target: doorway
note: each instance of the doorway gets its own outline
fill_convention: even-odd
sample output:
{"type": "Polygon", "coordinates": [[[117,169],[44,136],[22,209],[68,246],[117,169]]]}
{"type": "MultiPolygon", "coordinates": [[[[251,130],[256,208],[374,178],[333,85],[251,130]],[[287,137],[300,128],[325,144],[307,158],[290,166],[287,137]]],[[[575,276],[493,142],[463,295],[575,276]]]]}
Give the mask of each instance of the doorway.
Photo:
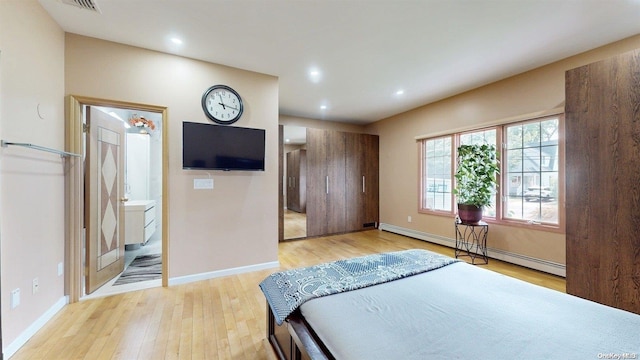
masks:
{"type": "MultiPolygon", "coordinates": [[[[149,260],[148,255],[154,255],[155,260],[162,263],[156,265],[161,273],[161,279],[137,284],[128,277],[123,283],[124,274],[118,274],[111,280],[94,292],[89,297],[125,292],[152,286],[167,286],[167,231],[168,225],[166,221],[167,203],[167,144],[166,108],[146,105],[71,96],[69,100],[69,112],[67,128],[67,148],[79,153],[85,154],[85,131],[84,117],[88,108],[96,109],[121,122],[126,133],[125,143],[131,145],[132,151],[124,167],[125,186],[119,199],[123,204],[123,236],[118,240],[126,249],[123,254],[124,265],[128,267],[138,264],[137,260],[144,261],[149,260]],[[141,163],[149,165],[146,171],[141,171],[141,163]],[[136,223],[141,213],[143,219],[136,223]],[[135,164],[126,166],[133,159],[135,164]],[[134,151],[136,156],[131,157],[134,151]]],[[[90,259],[85,252],[84,211],[84,189],[90,189],[92,184],[84,184],[84,160],[90,160],[81,158],[74,163],[70,163],[67,170],[67,186],[69,245],[67,249],[68,268],[66,282],[71,303],[86,296],[84,276],[86,265],[90,259]]]]}

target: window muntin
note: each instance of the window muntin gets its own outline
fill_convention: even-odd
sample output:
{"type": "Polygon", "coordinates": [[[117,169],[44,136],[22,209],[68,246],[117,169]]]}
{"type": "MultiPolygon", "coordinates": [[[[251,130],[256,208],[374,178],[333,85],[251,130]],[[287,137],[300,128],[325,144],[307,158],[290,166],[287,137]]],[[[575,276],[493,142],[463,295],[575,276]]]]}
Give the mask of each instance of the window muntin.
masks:
{"type": "Polygon", "coordinates": [[[561,158],[561,136],[560,132],[562,116],[554,116],[544,118],[518,122],[490,128],[422,140],[422,195],[420,210],[424,212],[433,212],[453,215],[455,211],[455,198],[450,194],[454,183],[453,176],[456,156],[455,149],[459,144],[495,144],[498,149],[502,149],[500,156],[501,182],[491,206],[485,208],[484,216],[493,221],[515,224],[542,224],[549,228],[561,229],[561,207],[563,176],[562,168],[564,164],[561,158]],[[496,203],[497,198],[503,200],[496,203]]]}

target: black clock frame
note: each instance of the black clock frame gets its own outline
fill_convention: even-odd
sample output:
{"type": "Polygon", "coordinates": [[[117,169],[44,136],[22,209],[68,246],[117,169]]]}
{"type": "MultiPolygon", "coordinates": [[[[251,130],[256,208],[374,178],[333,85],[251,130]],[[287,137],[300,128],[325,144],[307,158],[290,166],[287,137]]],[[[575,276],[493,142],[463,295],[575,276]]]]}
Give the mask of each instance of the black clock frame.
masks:
{"type": "Polygon", "coordinates": [[[216,123],[223,125],[229,125],[234,123],[239,120],[243,113],[244,108],[242,99],[238,92],[232,88],[226,85],[214,85],[207,89],[204,93],[202,97],[201,102],[202,108],[205,114],[208,118],[216,123]],[[237,97],[239,102],[238,104],[239,110],[237,115],[233,118],[229,120],[223,120],[215,118],[208,110],[206,104],[206,100],[209,94],[213,91],[219,89],[223,89],[232,93],[237,97]]]}

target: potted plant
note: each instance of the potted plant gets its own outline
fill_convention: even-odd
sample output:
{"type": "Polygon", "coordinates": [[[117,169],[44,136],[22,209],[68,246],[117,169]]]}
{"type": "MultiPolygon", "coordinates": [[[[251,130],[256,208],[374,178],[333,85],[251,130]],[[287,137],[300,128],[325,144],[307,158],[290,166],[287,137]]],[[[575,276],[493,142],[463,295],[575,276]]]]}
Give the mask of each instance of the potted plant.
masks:
{"type": "Polygon", "coordinates": [[[476,223],[482,219],[483,206],[490,206],[492,196],[495,192],[497,184],[497,176],[499,173],[499,162],[497,156],[497,151],[494,145],[481,144],[483,145],[462,145],[458,147],[457,164],[457,169],[455,174],[456,186],[453,192],[456,195],[458,204],[458,216],[462,222],[471,223],[476,223]]]}

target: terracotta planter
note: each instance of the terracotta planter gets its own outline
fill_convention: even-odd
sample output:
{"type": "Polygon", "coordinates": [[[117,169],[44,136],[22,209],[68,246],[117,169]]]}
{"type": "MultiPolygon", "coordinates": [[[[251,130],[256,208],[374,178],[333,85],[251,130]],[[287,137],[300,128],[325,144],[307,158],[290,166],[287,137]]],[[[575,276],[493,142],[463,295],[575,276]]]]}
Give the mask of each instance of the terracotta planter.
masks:
{"type": "Polygon", "coordinates": [[[474,205],[462,204],[458,204],[458,215],[460,219],[463,223],[478,223],[482,219],[483,211],[483,207],[479,207],[474,205]]]}

